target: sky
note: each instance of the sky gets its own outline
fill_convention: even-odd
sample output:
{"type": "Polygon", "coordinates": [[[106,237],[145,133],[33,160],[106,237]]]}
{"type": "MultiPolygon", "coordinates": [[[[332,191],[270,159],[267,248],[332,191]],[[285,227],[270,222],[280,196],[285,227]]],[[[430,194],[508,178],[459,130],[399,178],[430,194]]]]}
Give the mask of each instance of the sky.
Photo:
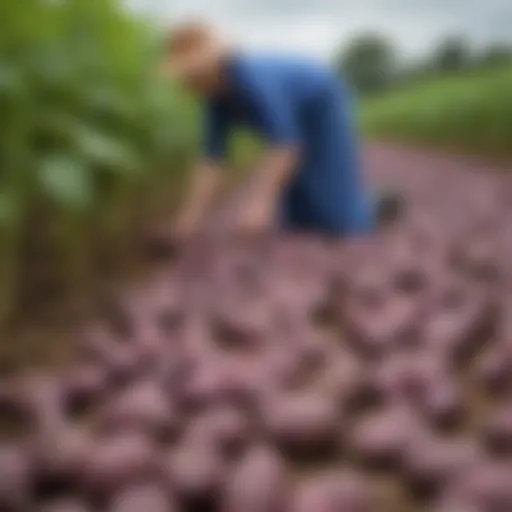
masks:
{"type": "Polygon", "coordinates": [[[179,21],[199,18],[210,23],[248,49],[276,49],[281,51],[303,53],[328,60],[355,35],[366,30],[376,30],[392,38],[401,50],[404,58],[414,58],[425,54],[446,34],[460,35],[467,38],[469,43],[476,47],[492,42],[512,42],[512,0],[124,0],[130,7],[148,13],[160,23],[171,25],[179,21]]]}

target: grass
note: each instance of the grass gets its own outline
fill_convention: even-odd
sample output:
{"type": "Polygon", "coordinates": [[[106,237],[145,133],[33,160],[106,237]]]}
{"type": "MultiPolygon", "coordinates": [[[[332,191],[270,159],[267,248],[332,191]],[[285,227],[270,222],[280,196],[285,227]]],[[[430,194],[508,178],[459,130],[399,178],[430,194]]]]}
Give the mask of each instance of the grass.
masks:
{"type": "Polygon", "coordinates": [[[389,92],[381,96],[363,102],[361,110],[361,123],[363,131],[369,138],[398,141],[435,147],[459,150],[499,157],[512,157],[512,66],[503,67],[462,73],[456,75],[440,77],[428,82],[389,92]]]}

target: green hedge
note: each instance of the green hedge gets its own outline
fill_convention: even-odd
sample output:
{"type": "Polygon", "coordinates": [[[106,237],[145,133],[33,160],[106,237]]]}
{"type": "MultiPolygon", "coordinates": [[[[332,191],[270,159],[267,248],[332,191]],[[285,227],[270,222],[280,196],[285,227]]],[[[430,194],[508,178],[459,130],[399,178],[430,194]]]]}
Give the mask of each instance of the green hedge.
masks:
{"type": "Polygon", "coordinates": [[[420,144],[450,148],[496,156],[512,156],[512,66],[443,77],[402,90],[396,90],[380,97],[363,103],[361,111],[362,130],[369,136],[384,139],[391,139],[420,144]]]}
{"type": "Polygon", "coordinates": [[[55,278],[61,288],[80,290],[89,286],[100,260],[106,255],[120,262],[137,225],[168,207],[180,189],[180,178],[194,154],[197,122],[191,101],[173,85],[157,77],[155,62],[158,46],[158,35],[151,25],[129,13],[116,0],[20,1],[2,1],[0,12],[0,320],[8,319],[26,296],[40,299],[35,288],[38,276],[55,278]]]}

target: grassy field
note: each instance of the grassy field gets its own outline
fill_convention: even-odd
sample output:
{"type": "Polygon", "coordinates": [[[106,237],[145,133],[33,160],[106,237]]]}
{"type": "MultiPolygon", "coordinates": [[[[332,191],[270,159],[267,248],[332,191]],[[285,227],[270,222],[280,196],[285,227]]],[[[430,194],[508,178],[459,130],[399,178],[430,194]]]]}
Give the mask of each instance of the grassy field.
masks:
{"type": "Polygon", "coordinates": [[[393,91],[363,103],[361,111],[361,122],[364,133],[371,138],[395,140],[428,146],[460,150],[495,156],[512,156],[512,66],[509,66],[437,78],[428,82],[393,91]]]}

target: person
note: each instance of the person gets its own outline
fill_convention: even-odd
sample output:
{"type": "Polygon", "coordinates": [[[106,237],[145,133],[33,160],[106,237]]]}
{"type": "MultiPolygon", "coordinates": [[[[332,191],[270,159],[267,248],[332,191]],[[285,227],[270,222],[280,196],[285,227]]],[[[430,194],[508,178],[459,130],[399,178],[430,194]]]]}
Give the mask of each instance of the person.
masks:
{"type": "Polygon", "coordinates": [[[230,134],[238,125],[254,130],[267,144],[254,173],[252,189],[241,210],[232,221],[235,231],[245,235],[259,234],[277,224],[284,230],[307,231],[339,236],[355,236],[369,234],[375,227],[375,208],[361,175],[357,134],[350,96],[344,83],[326,66],[304,58],[244,52],[225,42],[213,29],[204,24],[193,22],[178,26],[167,35],[164,46],[164,68],[193,93],[204,99],[204,124],[205,134],[201,160],[192,176],[190,189],[172,228],[176,238],[186,238],[200,230],[222,182],[222,168],[225,162],[230,134]]]}

